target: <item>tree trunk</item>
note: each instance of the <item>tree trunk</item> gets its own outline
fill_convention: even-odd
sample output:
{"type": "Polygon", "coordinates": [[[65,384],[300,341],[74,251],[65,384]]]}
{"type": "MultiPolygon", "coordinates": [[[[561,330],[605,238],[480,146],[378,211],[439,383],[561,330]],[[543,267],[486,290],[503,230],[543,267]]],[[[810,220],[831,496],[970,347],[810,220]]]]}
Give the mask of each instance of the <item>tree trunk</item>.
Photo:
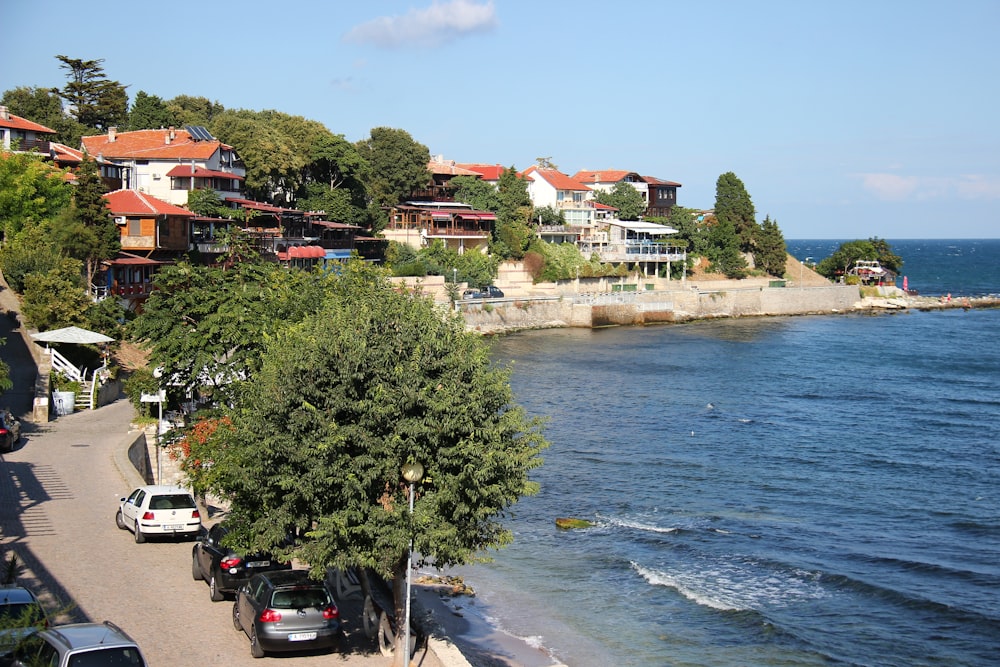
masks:
{"type": "Polygon", "coordinates": [[[394,649],[392,667],[409,667],[404,665],[404,635],[406,588],[406,577],[409,564],[409,551],[407,554],[399,558],[393,568],[393,577],[392,584],[394,604],[395,634],[394,649]]]}

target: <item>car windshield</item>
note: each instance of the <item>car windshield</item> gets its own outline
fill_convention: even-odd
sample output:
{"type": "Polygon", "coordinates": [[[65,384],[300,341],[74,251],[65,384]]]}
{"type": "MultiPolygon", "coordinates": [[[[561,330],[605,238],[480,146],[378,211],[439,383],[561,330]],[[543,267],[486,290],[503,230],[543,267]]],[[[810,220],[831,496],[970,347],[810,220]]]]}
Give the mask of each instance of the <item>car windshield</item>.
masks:
{"type": "Polygon", "coordinates": [[[13,603],[0,605],[0,626],[5,627],[12,627],[11,624],[16,624],[31,625],[42,619],[42,611],[38,604],[28,602],[23,603],[13,603]]]}
{"type": "Polygon", "coordinates": [[[319,588],[311,588],[309,589],[279,590],[274,592],[272,597],[271,608],[278,609],[302,609],[312,607],[324,607],[332,602],[326,590],[319,588]]]}
{"type": "Polygon", "coordinates": [[[113,666],[132,667],[145,667],[146,664],[138,650],[133,647],[113,647],[79,653],[71,656],[68,662],[68,667],[109,667],[113,666]]]}
{"type": "Polygon", "coordinates": [[[164,495],[154,496],[150,501],[149,508],[153,510],[180,509],[186,509],[195,508],[196,506],[192,498],[186,494],[174,494],[170,495],[164,495]]]}

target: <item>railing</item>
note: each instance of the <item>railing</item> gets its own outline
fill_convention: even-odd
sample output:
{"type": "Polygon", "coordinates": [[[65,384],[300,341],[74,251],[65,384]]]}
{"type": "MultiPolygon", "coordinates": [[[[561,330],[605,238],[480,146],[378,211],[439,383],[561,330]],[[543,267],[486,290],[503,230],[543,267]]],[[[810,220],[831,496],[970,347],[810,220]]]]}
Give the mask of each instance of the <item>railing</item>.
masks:
{"type": "Polygon", "coordinates": [[[54,349],[50,348],[49,352],[51,356],[51,364],[54,371],[58,372],[72,381],[83,382],[87,371],[79,369],[54,349]]]}

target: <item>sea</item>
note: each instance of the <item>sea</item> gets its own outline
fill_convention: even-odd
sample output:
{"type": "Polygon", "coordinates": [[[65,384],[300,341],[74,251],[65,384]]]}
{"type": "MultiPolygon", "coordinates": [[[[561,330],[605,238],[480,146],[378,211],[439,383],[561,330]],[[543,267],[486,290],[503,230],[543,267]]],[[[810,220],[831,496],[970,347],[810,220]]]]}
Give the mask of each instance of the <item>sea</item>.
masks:
{"type": "MultiPolygon", "coordinates": [[[[511,365],[515,401],[547,420],[544,465],[531,473],[541,491],[516,503],[505,523],[514,533],[513,544],[488,554],[494,561],[458,569],[478,595],[470,609],[512,636],[526,640],[549,660],[574,667],[838,665],[963,666],[1000,664],[1000,308],[725,319],[655,326],[531,331],[498,337],[492,345],[495,362],[511,365]],[[593,526],[569,531],[555,527],[557,517],[586,518],[593,526]]],[[[888,240],[912,289],[923,295],[970,297],[1000,294],[1000,239],[983,240],[888,240]]],[[[817,262],[835,251],[842,241],[787,241],[790,254],[817,262]]]]}

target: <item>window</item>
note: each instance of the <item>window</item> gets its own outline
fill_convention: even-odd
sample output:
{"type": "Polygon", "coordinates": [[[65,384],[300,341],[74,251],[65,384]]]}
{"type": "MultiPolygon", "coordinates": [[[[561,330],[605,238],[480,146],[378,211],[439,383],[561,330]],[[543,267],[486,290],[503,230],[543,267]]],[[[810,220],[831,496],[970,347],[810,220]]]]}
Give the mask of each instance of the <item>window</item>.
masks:
{"type": "Polygon", "coordinates": [[[127,223],[128,233],[129,236],[141,236],[141,220],[137,219],[129,219],[127,223]]]}

